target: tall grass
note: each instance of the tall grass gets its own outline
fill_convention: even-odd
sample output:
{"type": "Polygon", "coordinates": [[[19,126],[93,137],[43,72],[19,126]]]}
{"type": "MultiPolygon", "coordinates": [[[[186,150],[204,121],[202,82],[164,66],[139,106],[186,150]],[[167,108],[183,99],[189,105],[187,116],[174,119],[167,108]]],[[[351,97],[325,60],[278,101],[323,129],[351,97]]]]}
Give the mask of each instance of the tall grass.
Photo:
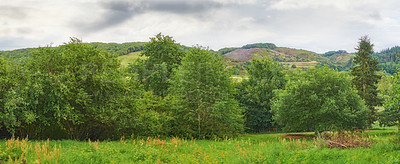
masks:
{"type": "Polygon", "coordinates": [[[271,134],[243,135],[237,138],[228,138],[217,140],[203,140],[172,138],[165,139],[157,138],[146,138],[128,139],[122,138],[117,141],[87,141],[87,142],[67,140],[59,141],[36,141],[25,139],[9,139],[0,141],[0,162],[13,163],[127,163],[400,163],[400,144],[395,143],[396,135],[396,131],[390,130],[379,130],[361,134],[369,137],[373,141],[369,147],[354,148],[348,149],[334,148],[330,148],[318,145],[315,138],[288,138],[282,134],[271,134]]]}

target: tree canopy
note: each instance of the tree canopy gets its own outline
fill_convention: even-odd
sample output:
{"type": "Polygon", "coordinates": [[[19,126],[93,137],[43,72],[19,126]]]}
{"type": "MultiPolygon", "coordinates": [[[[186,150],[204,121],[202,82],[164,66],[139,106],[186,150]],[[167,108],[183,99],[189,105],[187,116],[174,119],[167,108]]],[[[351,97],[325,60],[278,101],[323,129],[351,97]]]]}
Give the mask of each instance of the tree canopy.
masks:
{"type": "Polygon", "coordinates": [[[231,136],[240,133],[243,129],[242,111],[237,102],[233,96],[233,87],[231,84],[230,75],[225,69],[225,65],[223,60],[213,55],[210,51],[202,49],[198,46],[190,49],[182,60],[182,65],[178,67],[172,83],[171,93],[177,102],[177,106],[175,110],[177,130],[179,135],[186,137],[209,138],[231,136]]]}
{"type": "Polygon", "coordinates": [[[389,91],[386,92],[385,96],[387,96],[385,101],[384,104],[384,109],[380,114],[380,123],[387,126],[392,126],[396,125],[400,127],[400,73],[399,75],[400,68],[398,68],[396,74],[394,75],[392,85],[389,91]]]}
{"type": "Polygon", "coordinates": [[[315,67],[302,72],[297,71],[290,73],[289,80],[286,85],[285,89],[276,91],[277,96],[272,106],[272,109],[275,115],[274,118],[279,125],[286,131],[321,131],[333,129],[342,129],[365,128],[367,124],[367,109],[364,104],[364,102],[357,93],[357,91],[351,85],[351,77],[345,73],[340,73],[327,67],[315,67]]]}
{"type": "Polygon", "coordinates": [[[150,38],[150,42],[149,42],[144,45],[145,49],[142,54],[148,58],[146,59],[138,59],[136,63],[132,64],[130,68],[131,72],[138,74],[137,78],[138,77],[147,90],[151,90],[158,96],[165,97],[168,93],[168,89],[170,86],[170,81],[173,73],[173,69],[177,68],[180,65],[181,59],[184,54],[180,45],[173,40],[173,38],[169,36],[165,36],[160,33],[154,37],[150,38]]]}
{"type": "Polygon", "coordinates": [[[270,58],[258,59],[254,58],[251,62],[251,65],[247,67],[247,71],[249,76],[249,80],[244,80],[239,86],[236,96],[239,101],[241,105],[245,109],[244,113],[246,130],[252,132],[258,132],[263,131],[270,130],[274,127],[272,118],[271,105],[270,103],[274,96],[273,90],[278,89],[283,89],[285,82],[284,75],[283,66],[276,62],[273,62],[270,58]]]}

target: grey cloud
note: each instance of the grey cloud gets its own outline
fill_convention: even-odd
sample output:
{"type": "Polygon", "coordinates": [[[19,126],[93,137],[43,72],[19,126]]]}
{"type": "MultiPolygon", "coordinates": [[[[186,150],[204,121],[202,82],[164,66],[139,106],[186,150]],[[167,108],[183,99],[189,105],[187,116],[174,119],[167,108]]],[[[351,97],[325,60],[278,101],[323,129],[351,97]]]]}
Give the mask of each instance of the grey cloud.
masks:
{"type": "Polygon", "coordinates": [[[0,12],[1,10],[0,17],[1,18],[8,18],[15,19],[19,20],[24,19],[27,17],[26,11],[28,10],[26,8],[10,6],[0,6],[0,12]]]}
{"type": "Polygon", "coordinates": [[[0,40],[0,50],[12,50],[17,49],[23,47],[33,47],[38,45],[32,45],[32,40],[29,40],[22,37],[1,37],[0,40]]]}
{"type": "Polygon", "coordinates": [[[368,14],[369,17],[375,20],[382,20],[382,17],[380,13],[376,11],[374,12],[370,12],[372,13],[368,14]]]}
{"type": "MultiPolygon", "coordinates": [[[[106,2],[102,2],[100,5],[106,12],[102,14],[101,18],[94,22],[81,26],[80,25],[81,30],[86,31],[95,31],[105,29],[122,23],[134,17],[144,13],[151,12],[161,12],[175,14],[184,14],[187,16],[201,17],[201,15],[207,13],[212,10],[219,8],[223,6],[221,3],[210,1],[133,1],[135,2],[127,1],[110,1],[106,2]]],[[[81,25],[83,23],[78,23],[81,25]]]]}
{"type": "Polygon", "coordinates": [[[22,34],[29,34],[33,32],[31,28],[23,27],[18,28],[16,29],[17,33],[22,34]]]}
{"type": "Polygon", "coordinates": [[[169,2],[162,1],[150,4],[149,5],[149,9],[153,11],[159,11],[171,13],[180,14],[193,14],[206,12],[213,9],[222,7],[222,4],[216,2],[208,1],[171,1],[169,2]]]}

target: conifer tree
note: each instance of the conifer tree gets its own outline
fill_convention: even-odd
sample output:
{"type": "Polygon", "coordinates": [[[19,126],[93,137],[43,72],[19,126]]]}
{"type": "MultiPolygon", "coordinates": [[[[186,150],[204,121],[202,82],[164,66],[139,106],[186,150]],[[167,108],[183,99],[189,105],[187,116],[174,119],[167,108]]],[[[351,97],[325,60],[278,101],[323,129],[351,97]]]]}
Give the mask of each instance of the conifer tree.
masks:
{"type": "Polygon", "coordinates": [[[371,57],[373,53],[373,45],[367,35],[360,38],[358,47],[356,47],[357,52],[353,60],[355,66],[351,68],[351,74],[354,76],[353,81],[353,85],[356,87],[361,98],[365,100],[366,104],[370,111],[370,115],[368,119],[368,123],[371,124],[377,119],[377,112],[374,106],[380,105],[381,101],[377,95],[377,88],[375,84],[379,82],[380,76],[376,73],[380,70],[377,66],[378,63],[377,60],[371,57]]]}

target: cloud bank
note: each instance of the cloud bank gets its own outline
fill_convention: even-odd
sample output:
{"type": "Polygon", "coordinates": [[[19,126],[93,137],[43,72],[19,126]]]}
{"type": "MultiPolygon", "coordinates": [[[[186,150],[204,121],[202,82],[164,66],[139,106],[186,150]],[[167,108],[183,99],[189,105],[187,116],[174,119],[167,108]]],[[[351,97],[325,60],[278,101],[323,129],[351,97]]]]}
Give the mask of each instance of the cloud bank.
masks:
{"type": "Polygon", "coordinates": [[[281,46],[305,49],[320,52],[342,49],[353,52],[359,38],[364,35],[369,35],[375,46],[376,51],[400,44],[400,12],[397,8],[400,2],[395,0],[380,1],[376,0],[339,0],[335,1],[325,0],[211,0],[204,1],[194,0],[113,0],[106,1],[94,0],[73,0],[69,1],[53,0],[47,0],[35,2],[28,0],[20,0],[18,1],[5,1],[0,6],[0,50],[42,46],[52,43],[59,44],[67,42],[69,37],[77,37],[86,42],[92,42],[97,41],[108,42],[144,41],[160,32],[169,35],[182,44],[190,46],[198,44],[217,50],[224,47],[241,46],[245,44],[259,42],[271,42],[281,46]]]}

